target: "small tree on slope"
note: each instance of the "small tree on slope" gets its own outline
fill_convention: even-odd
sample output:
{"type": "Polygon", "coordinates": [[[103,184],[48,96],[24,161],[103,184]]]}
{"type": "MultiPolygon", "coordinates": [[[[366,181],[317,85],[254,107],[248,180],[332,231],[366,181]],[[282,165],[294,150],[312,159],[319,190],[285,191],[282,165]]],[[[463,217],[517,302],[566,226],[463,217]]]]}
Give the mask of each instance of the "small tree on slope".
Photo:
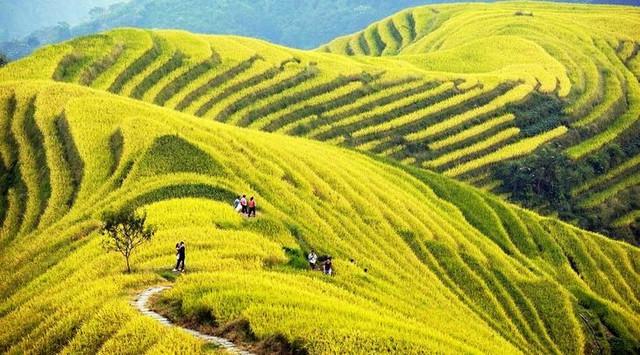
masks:
{"type": "Polygon", "coordinates": [[[0,53],[0,69],[9,63],[9,60],[7,56],[2,53],[0,53]]]}
{"type": "Polygon", "coordinates": [[[108,212],[104,214],[103,221],[102,234],[105,238],[102,245],[109,251],[115,251],[121,253],[125,259],[127,272],[131,273],[130,262],[130,257],[132,253],[137,247],[146,242],[150,241],[155,233],[155,228],[152,226],[146,226],[146,214],[140,215],[136,215],[134,211],[130,210],[115,212],[108,212]]]}

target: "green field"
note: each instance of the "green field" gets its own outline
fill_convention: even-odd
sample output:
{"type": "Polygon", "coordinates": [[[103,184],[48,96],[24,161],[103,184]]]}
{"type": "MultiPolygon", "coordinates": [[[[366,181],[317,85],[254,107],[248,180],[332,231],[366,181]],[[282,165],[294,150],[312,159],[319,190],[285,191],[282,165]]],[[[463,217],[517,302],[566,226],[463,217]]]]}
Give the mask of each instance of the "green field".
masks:
{"type": "MultiPolygon", "coordinates": [[[[373,153],[416,166],[429,168],[501,193],[514,193],[494,176],[496,169],[539,150],[541,146],[554,147],[572,161],[567,170],[583,172],[574,184],[583,186],[579,196],[567,188],[560,192],[573,208],[567,218],[594,230],[637,242],[637,220],[631,219],[619,230],[610,230],[614,220],[637,213],[637,183],[618,190],[607,185],[621,173],[620,166],[640,156],[640,145],[633,141],[640,132],[640,55],[640,9],[631,7],[509,2],[496,4],[436,5],[410,9],[374,24],[358,33],[336,39],[313,52],[295,50],[252,39],[229,36],[197,35],[176,31],[116,30],[42,49],[30,57],[12,64],[0,74],[0,80],[36,79],[74,82],[153,103],[204,118],[241,126],[320,140],[373,153]],[[599,184],[599,189],[592,189],[593,180],[606,173],[612,178],[599,184]],[[598,200],[598,206],[584,201],[598,200]],[[621,151],[618,157],[609,151],[621,151]],[[610,191],[605,197],[600,190],[610,191]]],[[[637,171],[637,165],[627,166],[627,173],[637,171]]],[[[538,205],[546,213],[555,212],[538,205]]]]}
{"type": "Polygon", "coordinates": [[[408,10],[312,51],[289,49],[253,39],[162,30],[120,29],[47,47],[0,70],[0,262],[0,353],[37,353],[194,353],[219,351],[174,328],[165,328],[129,305],[135,295],[151,285],[174,285],[158,299],[187,323],[211,324],[218,330],[248,323],[255,342],[277,339],[310,354],[351,353],[518,353],[529,354],[640,353],[640,248],[516,206],[486,190],[502,191],[493,170],[539,155],[551,146],[568,160],[566,168],[594,164],[617,145],[619,154],[602,166],[601,173],[572,186],[569,193],[582,211],[607,214],[607,225],[630,229],[637,225],[638,159],[634,146],[638,130],[640,9],[619,7],[506,2],[497,4],[436,5],[408,10]],[[125,209],[145,211],[158,234],[133,255],[133,273],[124,273],[121,256],[103,251],[99,230],[103,212],[125,209]],[[334,257],[335,275],[331,277],[307,269],[304,256],[311,248],[334,257]],[[230,205],[239,192],[258,197],[258,218],[242,218],[230,205]],[[178,277],[170,271],[175,262],[174,245],[179,239],[187,242],[187,273],[178,277]]]}

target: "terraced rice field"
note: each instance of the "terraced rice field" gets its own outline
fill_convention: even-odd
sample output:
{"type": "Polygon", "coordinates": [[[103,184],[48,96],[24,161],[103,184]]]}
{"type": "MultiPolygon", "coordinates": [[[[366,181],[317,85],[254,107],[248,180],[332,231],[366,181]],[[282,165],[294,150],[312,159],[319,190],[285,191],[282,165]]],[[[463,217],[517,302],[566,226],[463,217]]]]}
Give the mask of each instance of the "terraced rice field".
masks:
{"type": "MultiPolygon", "coordinates": [[[[492,176],[494,168],[554,145],[577,162],[586,161],[618,144],[638,139],[640,10],[636,8],[509,2],[494,4],[433,5],[405,11],[312,51],[299,51],[248,38],[196,34],[167,30],[120,29],[51,46],[0,70],[0,262],[11,267],[0,269],[0,353],[199,353],[218,351],[180,331],[163,327],[136,312],[128,302],[145,288],[174,282],[157,302],[172,307],[173,315],[223,332],[245,324],[254,342],[277,340],[295,349],[312,353],[542,353],[546,354],[629,353],[640,352],[640,249],[511,205],[489,193],[502,184],[492,176]],[[102,212],[130,208],[146,212],[159,233],[133,255],[134,273],[124,274],[122,258],[102,250],[99,233],[102,212]],[[303,255],[311,249],[334,256],[334,277],[308,270],[303,255]],[[259,218],[246,220],[229,206],[239,192],[258,197],[259,218]],[[187,274],[176,277],[171,271],[175,241],[187,242],[187,274]]],[[[602,167],[601,175],[573,187],[571,194],[584,209],[610,208],[615,225],[632,226],[640,219],[640,205],[623,203],[638,195],[640,155],[624,145],[624,157],[602,167]]]]}
{"type": "MultiPolygon", "coordinates": [[[[502,110],[506,105],[524,100],[537,84],[533,77],[505,80],[498,75],[489,75],[483,78],[455,73],[432,73],[401,63],[362,63],[345,57],[288,49],[245,38],[194,35],[172,31],[116,30],[105,34],[76,40],[56,47],[62,53],[54,73],[67,73],[50,76],[44,71],[39,74],[42,79],[57,79],[71,82],[88,83],[92,87],[162,105],[204,118],[272,132],[276,131],[323,140],[340,141],[344,145],[362,148],[376,152],[401,144],[405,148],[395,152],[394,156],[402,157],[413,156],[420,165],[439,157],[428,152],[427,144],[432,136],[442,137],[448,133],[478,123],[482,116],[502,110]],[[121,48],[118,58],[94,81],[78,80],[87,76],[115,50],[121,48]],[[133,32],[139,46],[130,46],[118,39],[133,32]],[[82,48],[91,47],[91,53],[84,53],[82,48]],[[460,119],[447,120],[454,115],[460,119]]],[[[46,60],[44,51],[41,58],[37,53],[30,61],[46,60]]],[[[5,80],[15,75],[8,70],[5,80]]]]}
{"type": "Polygon", "coordinates": [[[294,50],[251,39],[228,36],[203,36],[174,31],[117,30],[47,48],[5,70],[1,79],[26,78],[75,82],[175,109],[207,119],[268,131],[317,139],[378,154],[421,167],[426,167],[472,182],[505,161],[521,157],[524,153],[516,150],[526,145],[525,154],[547,145],[559,145],[575,160],[583,160],[617,142],[621,135],[639,131],[640,94],[638,49],[640,45],[639,9],[618,7],[520,3],[439,5],[409,9],[370,26],[358,33],[337,39],[312,52],[294,50]],[[547,119],[531,114],[531,108],[541,103],[534,98],[560,99],[563,117],[547,119]],[[497,116],[514,115],[514,120],[494,121],[497,116]]]}
{"type": "Polygon", "coordinates": [[[317,142],[242,129],[71,84],[37,81],[0,84],[0,121],[5,128],[1,142],[3,177],[11,176],[2,220],[0,261],[13,267],[1,270],[0,351],[8,353],[114,353],[198,353],[210,350],[203,342],[137,313],[127,302],[139,291],[162,282],[175,260],[172,250],[177,238],[187,241],[187,274],[179,277],[171,290],[163,292],[163,302],[179,305],[180,312],[191,319],[213,319],[220,325],[247,320],[257,340],[278,336],[310,353],[391,351],[400,352],[582,353],[593,346],[616,352],[640,347],[640,251],[633,247],[518,208],[490,195],[431,172],[401,166],[317,142]],[[133,257],[134,274],[122,274],[122,258],[102,251],[98,231],[102,211],[129,207],[145,210],[159,233],[133,257]],[[335,276],[329,277],[296,264],[294,256],[311,248],[334,256],[335,276]],[[257,196],[261,214],[255,221],[240,217],[228,205],[239,190],[257,196]]]}
{"type": "MultiPolygon", "coordinates": [[[[138,31],[137,36],[148,37],[146,48],[137,49],[138,55],[123,56],[130,64],[106,86],[91,85],[96,88],[106,88],[110,91],[170,107],[201,117],[269,131],[285,131],[290,134],[326,140],[339,140],[348,146],[367,147],[372,151],[380,151],[406,140],[405,149],[394,152],[396,156],[415,156],[420,164],[436,159],[426,148],[427,137],[441,137],[452,130],[459,129],[484,114],[496,112],[508,103],[521,101],[534,89],[532,85],[513,81],[502,83],[498,76],[480,80],[453,74],[430,74],[417,69],[407,69],[394,63],[380,68],[343,58],[284,49],[247,39],[197,36],[184,33],[138,31]],[[176,44],[185,42],[198,46],[198,55],[175,49],[176,44]],[[417,145],[426,149],[415,153],[407,153],[417,145]],[[461,118],[456,121],[446,119],[457,113],[461,118]],[[479,106],[476,110],[467,111],[466,107],[479,106]],[[246,52],[236,51],[236,47],[247,48],[246,52]],[[175,81],[159,80],[171,76],[175,81]],[[209,64],[209,70],[199,70],[209,64]],[[183,74],[172,74],[176,70],[183,74]]],[[[71,54],[63,55],[56,72],[82,71],[75,66],[83,63],[88,68],[94,68],[87,56],[71,49],[71,54]]],[[[102,40],[105,53],[112,51],[115,39],[131,29],[104,34],[114,40],[102,40]]],[[[93,38],[85,38],[66,45],[75,48],[84,48],[90,42],[98,42],[93,38]]],[[[65,79],[73,80],[73,76],[67,75],[65,79]]]]}
{"type": "MultiPolygon", "coordinates": [[[[639,9],[601,6],[596,12],[590,7],[562,5],[510,3],[497,5],[433,6],[407,10],[372,25],[360,32],[337,39],[321,47],[320,51],[347,55],[361,61],[363,55],[408,62],[422,69],[441,72],[493,73],[530,72],[539,81],[538,92],[551,92],[563,99],[565,121],[561,123],[568,127],[569,137],[556,139],[570,157],[576,160],[586,159],[613,144],[620,144],[620,135],[639,136],[640,98],[640,73],[638,69],[640,41],[639,9]],[[552,61],[542,65],[548,72],[543,74],[538,65],[550,57],[552,61]]],[[[602,174],[611,178],[585,182],[581,193],[586,201],[583,206],[598,204],[614,204],[616,199],[623,201],[637,186],[632,179],[621,185],[613,179],[623,165],[629,170],[629,162],[637,162],[638,152],[633,152],[623,161],[608,167],[602,174]],[[599,189],[591,191],[597,184],[599,189]]],[[[464,151],[475,152],[481,147],[494,146],[479,155],[461,158],[449,165],[443,166],[452,154],[438,156],[425,162],[412,156],[409,161],[445,171],[453,175],[467,175],[469,181],[474,181],[490,160],[484,156],[503,148],[486,141],[471,141],[460,145],[455,156],[462,157],[464,151]],[[465,160],[476,160],[476,164],[469,165],[465,160]],[[467,166],[476,167],[468,172],[467,166]]],[[[636,216],[634,205],[615,213],[636,216]]],[[[505,126],[499,133],[497,129],[489,132],[504,138],[511,129],[505,126]]],[[[412,135],[422,137],[428,136],[432,126],[412,135]]],[[[445,142],[462,133],[453,132],[442,137],[445,142]]],[[[388,151],[398,156],[402,149],[393,147],[388,151]]],[[[503,139],[505,147],[513,143],[515,139],[509,140],[503,139]]],[[[430,149],[435,150],[433,142],[428,142],[430,149]]],[[[473,133],[481,129],[471,125],[473,133]]],[[[445,121],[446,127],[454,124],[445,121]]],[[[511,153],[502,158],[512,158],[511,153]]]]}

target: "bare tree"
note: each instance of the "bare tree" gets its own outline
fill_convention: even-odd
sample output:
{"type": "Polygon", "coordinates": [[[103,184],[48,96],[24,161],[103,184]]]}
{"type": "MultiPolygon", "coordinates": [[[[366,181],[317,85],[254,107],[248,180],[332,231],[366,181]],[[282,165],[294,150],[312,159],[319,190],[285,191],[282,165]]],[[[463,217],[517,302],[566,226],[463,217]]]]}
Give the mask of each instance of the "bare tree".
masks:
{"type": "Polygon", "coordinates": [[[146,226],[146,213],[138,216],[133,210],[125,210],[117,212],[108,212],[104,214],[103,219],[102,235],[104,236],[103,245],[108,251],[115,251],[121,253],[125,259],[128,274],[131,272],[130,263],[129,259],[134,250],[143,243],[150,241],[155,233],[155,226],[146,226]]]}

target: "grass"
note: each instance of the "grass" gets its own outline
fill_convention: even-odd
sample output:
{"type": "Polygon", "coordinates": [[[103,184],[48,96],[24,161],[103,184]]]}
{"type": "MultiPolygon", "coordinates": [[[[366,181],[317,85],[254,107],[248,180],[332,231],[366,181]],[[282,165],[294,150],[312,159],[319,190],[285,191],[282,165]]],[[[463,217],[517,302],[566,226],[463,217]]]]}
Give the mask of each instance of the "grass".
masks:
{"type": "Polygon", "coordinates": [[[472,127],[454,135],[449,136],[433,143],[429,144],[429,149],[441,149],[481,134],[496,127],[512,121],[516,118],[513,114],[506,114],[491,119],[481,124],[472,127]]]}
{"type": "MultiPolygon", "coordinates": [[[[408,9],[373,24],[359,32],[339,38],[311,52],[279,47],[259,40],[230,36],[205,36],[179,31],[122,29],[54,45],[10,65],[0,73],[0,80],[31,79],[75,82],[210,119],[259,130],[302,136],[372,152],[421,167],[428,161],[445,160],[447,154],[479,143],[499,130],[483,124],[490,116],[515,115],[514,124],[522,131],[510,144],[566,126],[566,134],[535,147],[559,144],[572,160],[586,160],[619,143],[636,129],[640,102],[636,25],[637,9],[631,8],[515,2],[495,4],[444,4],[408,9]],[[550,116],[537,118],[528,114],[527,103],[534,105],[541,96],[558,103],[559,109],[550,116]],[[431,83],[440,83],[450,90],[433,96],[424,90],[431,83]],[[499,96],[472,94],[515,85],[499,96]],[[456,141],[449,149],[439,145],[456,141]]],[[[458,163],[478,162],[492,153],[490,164],[465,164],[465,176],[484,174],[509,160],[520,158],[523,154],[500,154],[497,162],[495,150],[487,149],[462,157],[458,163]]],[[[449,170],[455,167],[443,164],[439,170],[449,170]]]]}
{"type": "Polygon", "coordinates": [[[541,145],[562,135],[567,131],[567,127],[561,126],[539,135],[523,139],[517,142],[504,147],[494,152],[490,153],[485,156],[457,166],[446,171],[445,174],[449,176],[456,176],[467,172],[473,169],[507,159],[528,154],[536,149],[541,145]]]}
{"type": "Polygon", "coordinates": [[[518,128],[512,127],[499,132],[487,139],[477,143],[441,156],[437,159],[425,162],[426,167],[436,168],[442,165],[471,154],[475,152],[483,150],[516,136],[521,132],[518,128]]]}
{"type": "MultiPolygon", "coordinates": [[[[488,188],[499,185],[490,172],[496,164],[536,153],[541,146],[558,145],[573,159],[587,159],[631,133],[637,123],[640,94],[637,78],[637,9],[621,7],[509,2],[492,4],[442,4],[405,10],[350,36],[341,37],[315,51],[300,51],[242,37],[197,35],[179,31],[123,29],[49,46],[0,70],[0,261],[15,268],[0,270],[0,353],[150,352],[200,353],[210,351],[203,343],[137,314],[127,303],[135,292],[164,281],[174,262],[173,245],[178,239],[187,241],[187,273],[171,280],[175,284],[160,300],[180,307],[180,314],[191,320],[205,315],[222,327],[246,323],[258,342],[280,339],[310,353],[395,352],[580,354],[599,344],[613,352],[637,352],[640,347],[639,249],[521,209],[483,191],[450,179],[455,176],[488,188]],[[123,275],[120,257],[103,252],[98,231],[101,212],[123,208],[145,210],[159,233],[133,256],[134,273],[123,275]],[[336,273],[332,278],[306,269],[304,255],[311,249],[334,258],[336,273]],[[239,192],[257,196],[259,217],[247,221],[229,207],[239,192]],[[553,102],[551,117],[534,117],[527,104],[553,102]],[[595,337],[584,324],[585,313],[591,327],[607,334],[595,337]],[[443,176],[408,164],[439,169],[443,176]],[[262,131],[304,136],[297,138],[262,131]],[[333,146],[356,147],[360,152],[333,146]]],[[[616,197],[637,187],[636,157],[629,157],[576,189],[586,207],[616,205],[616,197]]],[[[625,211],[615,223],[630,227],[638,221],[637,211],[625,211]]]]}
{"type": "MultiPolygon", "coordinates": [[[[582,353],[587,341],[576,309],[579,296],[588,294],[601,305],[601,319],[625,344],[637,345],[637,270],[631,259],[615,257],[621,253],[638,256],[637,249],[519,209],[474,188],[435,174],[307,140],[272,135],[229,126],[69,84],[26,82],[0,84],[6,115],[20,117],[31,103],[39,125],[57,127],[56,140],[46,140],[45,149],[62,153],[60,170],[82,170],[81,178],[68,176],[66,194],[78,190],[68,209],[42,221],[34,232],[21,227],[16,237],[30,241],[0,252],[0,260],[17,262],[15,270],[2,270],[0,324],[9,330],[0,336],[0,348],[6,352],[151,351],[206,352],[207,346],[177,331],[162,327],[134,311],[127,303],[131,294],[147,286],[167,281],[164,276],[175,261],[173,245],[179,238],[187,243],[187,274],[174,278],[174,288],[161,296],[163,301],[178,305],[186,320],[206,315],[221,327],[246,321],[258,342],[277,337],[311,353],[391,350],[409,353],[426,349],[444,352],[523,352],[582,353]],[[134,273],[125,275],[120,257],[103,252],[96,229],[103,210],[128,207],[145,210],[158,231],[153,241],[133,255],[134,273]],[[260,215],[256,220],[244,220],[229,207],[237,191],[257,196],[260,215]],[[335,277],[307,270],[304,255],[311,248],[334,257],[335,277]],[[577,234],[590,247],[577,250],[576,242],[562,236],[577,234]],[[582,279],[573,272],[566,255],[571,255],[582,275],[599,275],[582,279]],[[113,145],[114,131],[123,143],[113,145]],[[64,118],[45,112],[65,112],[64,118]],[[420,201],[407,208],[406,201],[420,201]],[[9,109],[15,99],[15,114],[9,109]]],[[[7,216],[2,231],[7,231],[15,219],[7,216]]],[[[22,208],[9,202],[9,216],[22,208]]],[[[33,189],[26,191],[34,201],[39,194],[33,189]]],[[[18,143],[19,152],[28,148],[18,143]]],[[[15,159],[27,159],[21,152],[15,159]]]]}

